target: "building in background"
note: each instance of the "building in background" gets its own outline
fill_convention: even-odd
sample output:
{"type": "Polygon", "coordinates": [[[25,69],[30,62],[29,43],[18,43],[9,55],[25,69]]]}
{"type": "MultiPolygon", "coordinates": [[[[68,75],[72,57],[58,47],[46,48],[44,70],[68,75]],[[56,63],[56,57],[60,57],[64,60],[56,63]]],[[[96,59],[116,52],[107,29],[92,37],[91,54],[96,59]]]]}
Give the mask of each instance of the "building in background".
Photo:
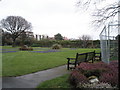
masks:
{"type": "Polygon", "coordinates": [[[28,37],[33,38],[34,38],[34,33],[31,31],[27,31],[25,32],[28,37]]]}

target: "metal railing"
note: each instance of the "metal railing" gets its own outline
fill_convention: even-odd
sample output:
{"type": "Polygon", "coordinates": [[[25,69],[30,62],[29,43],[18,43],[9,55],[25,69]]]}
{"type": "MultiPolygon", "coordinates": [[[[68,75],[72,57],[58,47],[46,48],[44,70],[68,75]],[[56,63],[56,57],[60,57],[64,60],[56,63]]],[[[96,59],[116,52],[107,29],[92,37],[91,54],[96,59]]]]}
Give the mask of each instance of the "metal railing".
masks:
{"type": "Polygon", "coordinates": [[[105,26],[100,34],[100,41],[101,47],[102,61],[109,64],[109,61],[112,60],[118,60],[119,59],[118,56],[119,55],[118,50],[118,48],[119,44],[118,46],[119,41],[118,43],[120,32],[120,24],[118,23],[119,24],[115,23],[109,23],[109,24],[105,26]]]}

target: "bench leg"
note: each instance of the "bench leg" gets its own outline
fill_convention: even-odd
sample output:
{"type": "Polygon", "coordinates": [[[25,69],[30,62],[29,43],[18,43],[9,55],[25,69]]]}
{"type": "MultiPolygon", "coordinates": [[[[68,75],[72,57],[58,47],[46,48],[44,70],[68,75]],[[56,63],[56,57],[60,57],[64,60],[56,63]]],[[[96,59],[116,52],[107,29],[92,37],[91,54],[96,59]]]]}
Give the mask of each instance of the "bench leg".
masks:
{"type": "Polygon", "coordinates": [[[69,65],[68,63],[67,70],[69,70],[69,65]]]}
{"type": "Polygon", "coordinates": [[[69,61],[67,65],[67,70],[69,70],[69,61]]]}
{"type": "Polygon", "coordinates": [[[92,62],[93,64],[95,60],[95,56],[92,60],[92,62]]]}
{"type": "Polygon", "coordinates": [[[75,69],[77,65],[75,63],[75,69]]]}
{"type": "Polygon", "coordinates": [[[92,64],[94,61],[95,60],[92,60],[92,64]]]}

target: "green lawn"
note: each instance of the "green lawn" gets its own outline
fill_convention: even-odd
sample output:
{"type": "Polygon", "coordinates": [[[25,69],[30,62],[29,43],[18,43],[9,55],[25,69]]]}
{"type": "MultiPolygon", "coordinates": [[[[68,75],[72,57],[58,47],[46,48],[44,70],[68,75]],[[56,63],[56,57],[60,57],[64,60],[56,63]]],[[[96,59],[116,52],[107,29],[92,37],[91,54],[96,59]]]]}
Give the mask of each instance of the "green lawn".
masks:
{"type": "Polygon", "coordinates": [[[0,46],[2,49],[9,49],[18,48],[20,47],[16,47],[8,46],[0,46]]]}
{"type": "Polygon", "coordinates": [[[48,80],[44,82],[37,86],[39,87],[36,88],[40,88],[38,89],[43,88],[71,88],[73,87],[69,84],[68,77],[69,79],[69,74],[65,74],[67,75],[64,75],[60,77],[54,78],[56,79],[48,80]]]}
{"type": "MultiPolygon", "coordinates": [[[[74,49],[64,48],[60,50],[62,51],[60,52],[54,52],[44,53],[40,53],[25,51],[21,51],[9,53],[3,53],[2,56],[2,70],[3,70],[2,72],[3,76],[16,76],[23,75],[39,71],[51,68],[58,66],[63,65],[67,63],[67,59],[65,58],[70,57],[75,57],[76,52],[81,53],[95,50],[98,51],[101,49],[74,49]]],[[[49,48],[39,48],[45,50],[51,49],[49,48]]],[[[37,47],[35,50],[37,51],[37,47]]],[[[38,51],[40,51],[39,49],[38,51]]]]}

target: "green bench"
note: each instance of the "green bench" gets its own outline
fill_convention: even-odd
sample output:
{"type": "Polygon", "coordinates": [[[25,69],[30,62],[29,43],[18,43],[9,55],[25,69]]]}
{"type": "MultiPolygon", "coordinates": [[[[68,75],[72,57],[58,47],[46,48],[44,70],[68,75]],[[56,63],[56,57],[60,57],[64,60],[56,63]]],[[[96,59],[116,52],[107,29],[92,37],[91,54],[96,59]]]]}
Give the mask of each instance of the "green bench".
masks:
{"type": "Polygon", "coordinates": [[[78,54],[80,53],[77,53],[75,58],[67,58],[68,62],[67,60],[67,67],[68,71],[69,69],[73,69],[82,62],[88,62],[93,63],[94,61],[95,60],[99,58],[100,61],[101,59],[101,53],[95,53],[95,51],[91,52],[83,53],[78,54]],[[73,65],[75,67],[70,67],[70,65],[73,65]],[[98,56],[98,54],[99,54],[99,55],[98,56]],[[97,55],[97,56],[96,57],[96,55],[97,55]]]}

